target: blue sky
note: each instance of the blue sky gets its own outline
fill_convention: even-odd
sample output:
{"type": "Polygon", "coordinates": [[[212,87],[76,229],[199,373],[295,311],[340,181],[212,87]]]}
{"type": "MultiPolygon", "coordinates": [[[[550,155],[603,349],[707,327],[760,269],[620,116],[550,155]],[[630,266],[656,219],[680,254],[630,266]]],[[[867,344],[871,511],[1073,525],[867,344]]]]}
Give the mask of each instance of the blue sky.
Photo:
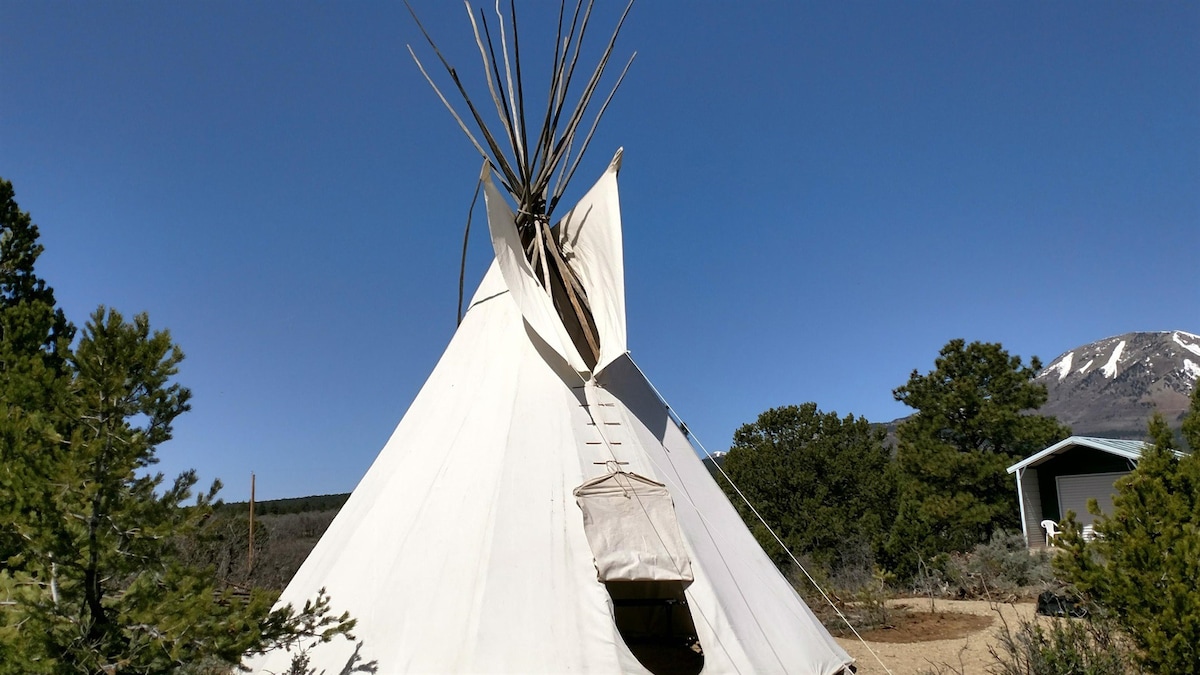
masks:
{"type": "MultiPolygon", "coordinates": [[[[908,413],[890,394],[914,369],[929,370],[939,349],[951,338],[1000,342],[1014,354],[1048,360],[1079,344],[1133,330],[1200,329],[1200,5],[1193,3],[994,2],[642,3],[634,7],[616,54],[639,54],[566,198],[579,196],[620,145],[626,152],[621,178],[631,350],[636,360],[710,450],[725,450],[735,429],[768,407],[803,402],[884,422],[908,413]]],[[[453,334],[461,235],[480,160],[412,65],[405,44],[431,59],[403,5],[395,2],[9,2],[0,3],[0,170],[44,234],[40,271],[78,325],[99,304],[150,314],[153,325],[169,328],[188,356],[178,379],[194,391],[193,411],[179,420],[159,466],[168,476],[189,467],[226,483],[225,499],[244,499],[254,470],[262,499],[350,491],[375,457],[453,334]]],[[[415,8],[458,68],[474,79],[479,71],[462,5],[414,0],[415,8]]],[[[519,5],[530,62],[555,10],[549,2],[519,5]]],[[[468,256],[468,283],[477,282],[490,260],[490,244],[478,229],[468,256]]],[[[602,3],[595,38],[610,26],[620,7],[602,3]]]]}

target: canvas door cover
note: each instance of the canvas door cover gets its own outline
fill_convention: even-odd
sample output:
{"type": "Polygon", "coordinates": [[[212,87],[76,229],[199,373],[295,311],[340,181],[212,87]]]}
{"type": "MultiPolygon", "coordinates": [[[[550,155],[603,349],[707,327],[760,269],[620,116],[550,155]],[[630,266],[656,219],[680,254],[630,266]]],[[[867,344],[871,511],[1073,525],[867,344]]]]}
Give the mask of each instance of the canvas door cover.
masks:
{"type": "Polygon", "coordinates": [[[598,580],[603,581],[693,581],[692,571],[676,518],[670,493],[665,485],[635,474],[616,471],[586,482],[573,491],[583,515],[583,526],[594,557],[598,580]]]}

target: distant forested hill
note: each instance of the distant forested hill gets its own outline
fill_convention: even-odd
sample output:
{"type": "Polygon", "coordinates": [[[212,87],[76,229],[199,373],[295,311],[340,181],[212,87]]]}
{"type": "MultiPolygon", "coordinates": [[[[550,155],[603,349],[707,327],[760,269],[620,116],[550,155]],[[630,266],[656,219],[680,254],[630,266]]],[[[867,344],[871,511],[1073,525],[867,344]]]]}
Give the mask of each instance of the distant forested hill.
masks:
{"type": "Polygon", "coordinates": [[[218,508],[202,534],[184,543],[184,556],[196,564],[213,566],[219,577],[237,587],[258,587],[282,590],[301,565],[348,499],[349,494],[335,494],[255,502],[254,556],[252,565],[247,552],[251,546],[248,502],[225,503],[218,508]]]}
{"type": "MultiPolygon", "coordinates": [[[[255,515],[276,515],[339,510],[349,498],[350,494],[318,495],[274,500],[256,501],[255,506],[255,515]]],[[[222,509],[228,510],[248,512],[248,502],[231,502],[223,505],[222,509]]]]}

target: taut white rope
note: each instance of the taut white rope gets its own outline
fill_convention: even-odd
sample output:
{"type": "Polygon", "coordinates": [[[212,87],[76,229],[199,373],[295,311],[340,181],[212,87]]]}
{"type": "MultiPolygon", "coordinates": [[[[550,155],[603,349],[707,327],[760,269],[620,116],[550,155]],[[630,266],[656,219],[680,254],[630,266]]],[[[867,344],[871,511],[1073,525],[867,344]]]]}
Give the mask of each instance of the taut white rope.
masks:
{"type": "MultiPolygon", "coordinates": [[[[713,460],[713,465],[729,483],[758,520],[767,530],[792,561],[803,573],[813,586],[880,665],[890,675],[894,674],[864,639],[792,552],[761,515],[740,489],[724,471],[720,464],[713,460]]],[[[630,361],[649,385],[672,418],[683,428],[687,428],[652,382],[630,356],[630,361]]],[[[688,439],[702,450],[706,459],[713,459],[711,454],[699,439],[689,430],[687,434],[688,439]]],[[[683,492],[690,502],[690,496],[683,492]]],[[[697,515],[701,512],[697,509],[697,515]]]]}

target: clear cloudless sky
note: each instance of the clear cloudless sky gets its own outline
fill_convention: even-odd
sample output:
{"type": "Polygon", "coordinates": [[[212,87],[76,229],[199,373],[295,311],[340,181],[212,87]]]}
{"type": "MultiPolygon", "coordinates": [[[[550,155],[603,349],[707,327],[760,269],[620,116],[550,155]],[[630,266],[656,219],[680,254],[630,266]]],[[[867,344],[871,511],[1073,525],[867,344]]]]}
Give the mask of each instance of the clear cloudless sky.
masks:
{"type": "MultiPolygon", "coordinates": [[[[621,180],[631,352],[709,450],[726,450],[734,430],[768,407],[813,401],[823,409],[885,422],[910,412],[890,395],[916,369],[926,372],[950,338],[1000,342],[1013,354],[1049,360],[1074,346],[1131,330],[1200,330],[1200,4],[1192,2],[641,2],[635,4],[616,48],[619,60],[638,52],[567,198],[578,197],[621,145],[626,151],[621,180]]],[[[435,61],[401,2],[75,2],[4,0],[0,4],[0,171],[42,230],[41,272],[76,325],[100,304],[150,315],[153,326],[168,328],[187,355],[178,379],[194,391],[193,411],[179,419],[158,467],[170,476],[188,467],[225,482],[227,500],[245,499],[254,470],[262,499],[351,491],[420,388],[453,333],[462,231],[480,160],[422,78],[405,49],[410,42],[430,67],[435,61]]],[[[412,0],[416,10],[479,97],[484,95],[465,11],[459,3],[412,0]]],[[[520,1],[530,96],[538,105],[555,5],[520,1]]],[[[471,241],[467,272],[469,292],[490,263],[490,245],[480,224],[471,241]]],[[[623,6],[600,1],[591,46],[601,42],[623,6]]]]}

